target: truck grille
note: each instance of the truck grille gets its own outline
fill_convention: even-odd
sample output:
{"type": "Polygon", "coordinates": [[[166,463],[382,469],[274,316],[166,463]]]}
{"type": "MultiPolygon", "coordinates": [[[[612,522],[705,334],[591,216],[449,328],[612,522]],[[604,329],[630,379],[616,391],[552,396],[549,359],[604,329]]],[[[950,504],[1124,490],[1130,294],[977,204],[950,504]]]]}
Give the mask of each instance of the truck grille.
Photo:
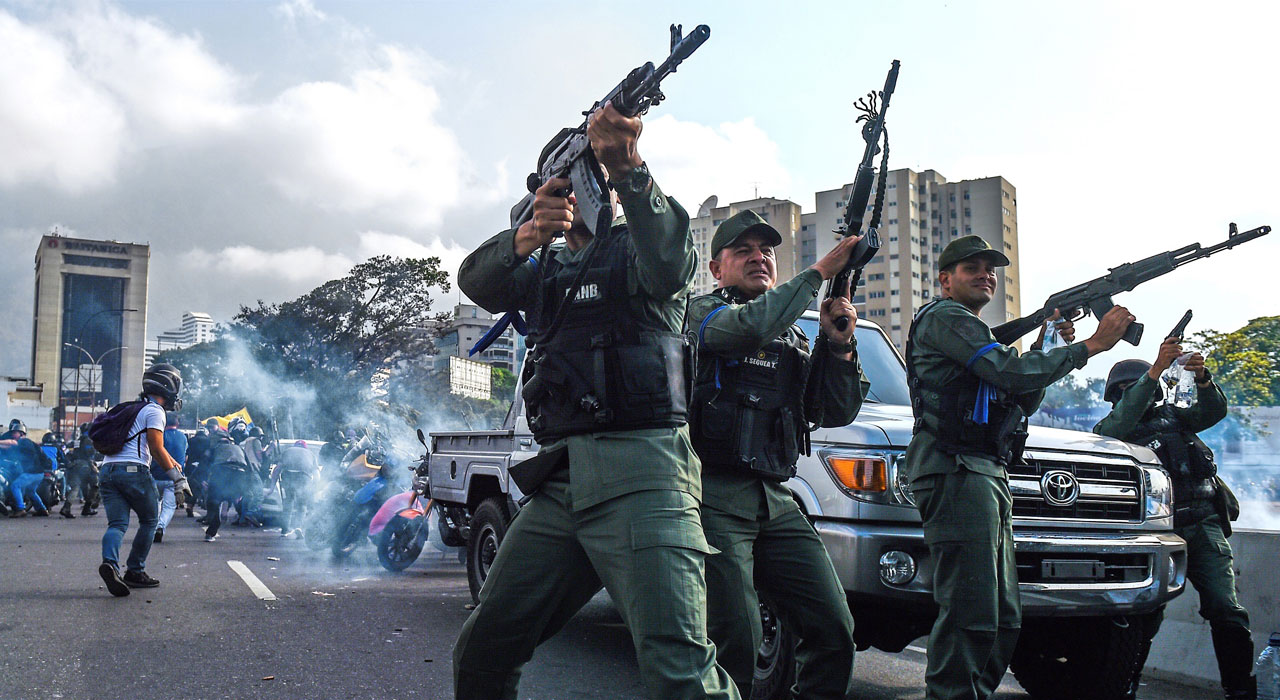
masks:
{"type": "Polygon", "coordinates": [[[1013,517],[1048,518],[1081,521],[1141,521],[1143,510],[1140,472],[1137,467],[1123,464],[1045,461],[1033,459],[1026,464],[1016,465],[1008,470],[1013,501],[1013,517]],[[1076,490],[1074,497],[1067,499],[1057,497],[1065,495],[1073,482],[1076,490]],[[1063,472],[1070,474],[1070,478],[1062,477],[1063,472]]]}

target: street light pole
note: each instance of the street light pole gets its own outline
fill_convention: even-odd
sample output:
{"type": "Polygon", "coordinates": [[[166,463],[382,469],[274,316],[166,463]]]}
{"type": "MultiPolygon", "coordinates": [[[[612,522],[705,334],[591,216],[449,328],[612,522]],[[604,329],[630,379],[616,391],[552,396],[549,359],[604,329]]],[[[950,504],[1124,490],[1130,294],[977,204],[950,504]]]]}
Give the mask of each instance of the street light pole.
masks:
{"type": "MultiPolygon", "coordinates": [[[[96,358],[84,348],[73,343],[64,342],[64,345],[77,349],[84,353],[91,360],[89,381],[91,392],[91,416],[96,416],[96,405],[97,389],[94,376],[103,359],[112,352],[128,350],[128,346],[119,346],[107,350],[102,353],[96,358]]],[[[77,396],[78,396],[79,371],[77,367],[77,396]]],[[[77,419],[78,419],[79,406],[77,397],[77,419]]]]}
{"type": "MultiPolygon", "coordinates": [[[[75,344],[81,342],[81,335],[85,329],[94,319],[103,314],[110,313],[118,313],[122,315],[127,312],[137,312],[140,310],[133,308],[110,308],[106,309],[102,309],[89,316],[86,320],[81,323],[77,329],[76,334],[72,337],[73,343],[64,342],[65,345],[78,348],[93,360],[92,355],[86,350],[75,344]]],[[[77,418],[78,416],[80,395],[79,387],[80,372],[78,366],[76,369],[76,382],[77,418]]],[[[62,386],[61,377],[59,375],[58,386],[59,399],[61,399],[62,386]]]]}

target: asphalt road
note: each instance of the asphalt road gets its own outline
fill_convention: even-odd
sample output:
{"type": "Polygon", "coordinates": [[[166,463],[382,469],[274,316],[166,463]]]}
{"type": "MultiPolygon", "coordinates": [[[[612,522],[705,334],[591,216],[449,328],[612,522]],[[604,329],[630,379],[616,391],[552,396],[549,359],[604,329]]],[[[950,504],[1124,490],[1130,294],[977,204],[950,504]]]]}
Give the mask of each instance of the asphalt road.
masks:
{"type": "MultiPolygon", "coordinates": [[[[217,542],[203,543],[202,531],[180,511],[162,542],[153,546],[146,570],[162,584],[119,599],[108,594],[97,574],[105,512],[69,521],[56,517],[0,520],[0,698],[135,699],[142,698],[313,698],[451,698],[451,650],[470,603],[465,574],[455,558],[430,550],[404,573],[383,572],[368,546],[340,565],[272,532],[225,526],[217,542]],[[241,562],[276,599],[262,600],[228,562],[241,562]]],[[[521,684],[521,699],[643,699],[629,636],[605,596],[598,596],[561,634],[540,647],[521,684]]],[[[923,697],[923,653],[911,650],[895,655],[869,651],[858,654],[854,698],[874,700],[916,700],[923,697]]],[[[1148,700],[1171,700],[1210,697],[1208,691],[1154,682],[1140,696],[1148,700]]],[[[1002,700],[1027,697],[1010,676],[996,697],[1002,700]]]]}

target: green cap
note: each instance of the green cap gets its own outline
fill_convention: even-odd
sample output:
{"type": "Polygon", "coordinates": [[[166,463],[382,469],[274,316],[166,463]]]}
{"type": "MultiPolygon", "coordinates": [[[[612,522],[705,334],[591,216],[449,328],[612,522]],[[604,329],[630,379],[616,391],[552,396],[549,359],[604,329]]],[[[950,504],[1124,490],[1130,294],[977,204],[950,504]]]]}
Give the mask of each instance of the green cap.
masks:
{"type": "Polygon", "coordinates": [[[938,259],[938,269],[942,270],[962,260],[979,255],[985,255],[992,259],[998,266],[1006,266],[1011,264],[1009,258],[999,251],[992,249],[984,239],[977,235],[969,235],[954,240],[946,246],[938,259]]]}
{"type": "Polygon", "coordinates": [[[745,210],[727,219],[718,226],[712,238],[710,256],[714,259],[722,249],[730,245],[740,237],[749,232],[755,232],[764,235],[774,247],[782,244],[782,237],[779,232],[753,211],[745,210]]]}

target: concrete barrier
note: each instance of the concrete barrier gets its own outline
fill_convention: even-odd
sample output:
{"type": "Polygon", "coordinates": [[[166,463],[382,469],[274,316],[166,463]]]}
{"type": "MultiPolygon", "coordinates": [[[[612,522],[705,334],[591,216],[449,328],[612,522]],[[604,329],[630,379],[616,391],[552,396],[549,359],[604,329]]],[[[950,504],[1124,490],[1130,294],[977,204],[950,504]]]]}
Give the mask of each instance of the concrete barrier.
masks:
{"type": "MultiPolygon", "coordinates": [[[[1198,615],[1199,596],[1189,585],[1187,591],[1172,602],[1166,609],[1164,623],[1154,642],[1145,671],[1149,675],[1208,688],[1218,688],[1219,676],[1208,623],[1198,615]]],[[[1256,654],[1261,652],[1271,633],[1280,631],[1280,532],[1237,529],[1230,539],[1237,576],[1237,587],[1241,603],[1249,613],[1256,654]]]]}

